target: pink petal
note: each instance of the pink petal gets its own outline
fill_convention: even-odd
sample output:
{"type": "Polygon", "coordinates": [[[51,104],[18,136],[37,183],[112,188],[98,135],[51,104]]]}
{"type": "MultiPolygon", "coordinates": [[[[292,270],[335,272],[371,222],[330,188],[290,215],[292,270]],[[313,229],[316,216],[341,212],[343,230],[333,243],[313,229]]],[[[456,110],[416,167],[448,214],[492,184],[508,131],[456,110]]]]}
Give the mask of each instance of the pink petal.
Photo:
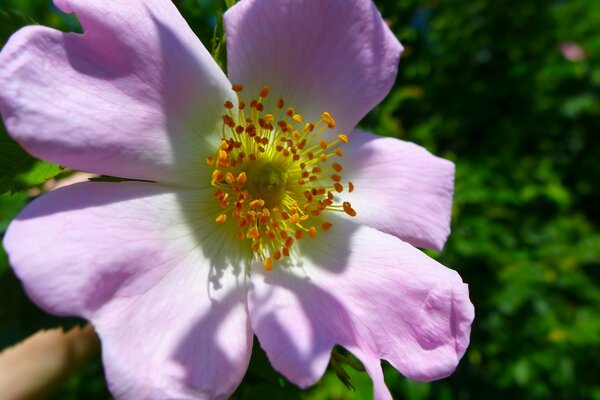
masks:
{"type": "Polygon", "coordinates": [[[234,391],[245,373],[251,352],[252,337],[246,309],[246,290],[235,251],[223,245],[223,237],[214,234],[214,217],[207,216],[206,209],[214,206],[211,190],[189,190],[170,193],[156,184],[132,183],[84,183],[66,187],[45,195],[28,206],[10,226],[4,241],[12,266],[32,299],[48,312],[64,315],[80,315],[92,321],[102,340],[104,363],[111,391],[119,399],[224,398],[234,391]]]}
{"type": "MultiPolygon", "coordinates": [[[[229,82],[170,1],[158,0],[143,1],[95,0],[55,0],[63,11],[76,13],[84,28],[85,34],[64,33],[40,26],[26,27],[13,35],[0,54],[0,108],[9,132],[25,149],[35,156],[73,168],[90,172],[132,178],[164,181],[191,185],[198,181],[198,171],[205,171],[202,155],[207,151],[207,141],[217,140],[223,103],[232,93],[229,82]]],[[[211,144],[210,153],[216,148],[211,144]]]]}
{"type": "Polygon", "coordinates": [[[351,133],[349,145],[344,147],[343,176],[354,184],[355,190],[351,193],[345,192],[340,195],[343,200],[350,201],[357,214],[355,221],[394,235],[415,246],[441,250],[450,232],[455,166],[450,161],[434,156],[425,149],[415,144],[391,138],[384,138],[356,130],[351,133]]]}
{"type": "Polygon", "coordinates": [[[341,219],[336,219],[332,229],[313,240],[301,240],[303,258],[288,265],[263,273],[258,266],[252,275],[249,296],[249,311],[253,328],[274,367],[296,384],[305,387],[315,382],[324,372],[332,346],[339,344],[354,352],[363,362],[374,381],[375,398],[391,399],[385,386],[378,359],[386,359],[398,370],[411,379],[427,381],[446,377],[454,371],[469,342],[470,326],[474,316],[473,307],[469,300],[467,287],[456,272],[446,268],[413,247],[388,234],[341,219]]]}
{"type": "Polygon", "coordinates": [[[402,47],[385,23],[371,0],[243,0],[225,13],[229,75],[232,82],[245,84],[247,94],[255,97],[265,83],[271,86],[270,104],[281,97],[303,115],[306,120],[318,119],[323,111],[328,111],[336,120],[340,131],[347,132],[355,126],[362,117],[384,98],[391,88],[396,78],[398,62],[402,47]]]}

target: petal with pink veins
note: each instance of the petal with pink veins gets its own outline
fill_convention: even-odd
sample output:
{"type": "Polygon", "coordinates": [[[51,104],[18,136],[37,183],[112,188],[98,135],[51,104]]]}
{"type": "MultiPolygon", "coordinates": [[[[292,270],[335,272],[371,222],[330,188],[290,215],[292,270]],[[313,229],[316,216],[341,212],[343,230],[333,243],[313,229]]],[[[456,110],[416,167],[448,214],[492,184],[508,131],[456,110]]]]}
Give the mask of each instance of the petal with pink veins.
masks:
{"type": "Polygon", "coordinates": [[[262,272],[258,266],[253,272],[249,294],[249,309],[252,326],[273,366],[293,382],[303,387],[309,386],[319,379],[325,371],[332,347],[336,344],[344,346],[362,360],[373,380],[376,399],[392,399],[384,383],[379,359],[385,359],[403,374],[414,380],[427,381],[444,378],[454,371],[468,344],[474,310],[468,296],[468,289],[456,272],[441,265],[418,250],[395,237],[365,226],[361,226],[340,218],[335,220],[331,229],[309,242],[301,243],[301,250],[305,256],[268,272],[262,272]]]}
{"type": "Polygon", "coordinates": [[[3,242],[14,270],[32,299],[45,310],[54,314],[83,316],[92,322],[102,340],[104,364],[111,392],[119,399],[225,399],[240,383],[249,363],[252,341],[246,303],[247,291],[241,267],[241,248],[225,241],[226,235],[215,233],[214,218],[205,211],[217,207],[210,189],[170,191],[155,184],[135,183],[83,183],[59,189],[34,201],[10,225],[3,242]]]}
{"type": "Polygon", "coordinates": [[[343,176],[354,184],[353,192],[343,192],[340,197],[350,202],[357,213],[355,221],[394,235],[415,246],[429,248],[440,251],[443,247],[450,232],[455,166],[450,161],[434,156],[425,149],[415,144],[392,138],[384,138],[368,133],[355,130],[350,136],[350,144],[344,147],[343,163],[344,167],[343,176]]]}
{"type": "Polygon", "coordinates": [[[169,182],[187,186],[203,185],[206,181],[198,178],[204,158],[218,143],[223,102],[233,95],[229,81],[188,26],[171,1],[55,0],[56,5],[65,12],[74,12],[82,24],[85,34],[65,33],[39,26],[26,27],[14,34],[0,53],[0,109],[10,135],[34,156],[78,170],[121,177],[169,182]]]}
{"type": "Polygon", "coordinates": [[[384,21],[371,0],[245,0],[238,3],[226,12],[224,18],[226,30],[229,75],[232,82],[244,84],[246,93],[255,96],[266,83],[272,88],[267,109],[271,109],[275,101],[281,97],[309,121],[320,118],[322,112],[327,111],[336,119],[339,130],[346,133],[355,126],[362,117],[384,98],[391,88],[395,80],[402,47],[384,21]]]}

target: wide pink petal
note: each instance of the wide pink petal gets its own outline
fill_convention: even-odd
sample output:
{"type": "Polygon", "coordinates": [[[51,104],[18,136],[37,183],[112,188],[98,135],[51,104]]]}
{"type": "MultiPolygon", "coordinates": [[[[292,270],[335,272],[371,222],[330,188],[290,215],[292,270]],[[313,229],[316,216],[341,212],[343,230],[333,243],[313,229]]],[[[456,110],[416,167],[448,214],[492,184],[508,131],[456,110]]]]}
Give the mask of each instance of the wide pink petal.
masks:
{"type": "Polygon", "coordinates": [[[338,218],[332,229],[312,240],[308,239],[300,241],[302,257],[285,266],[280,266],[269,272],[263,272],[259,265],[253,272],[249,297],[249,310],[253,328],[274,367],[296,384],[305,387],[315,382],[324,373],[332,346],[338,343],[356,354],[363,361],[374,382],[376,399],[391,399],[383,381],[379,359],[387,360],[402,373],[411,379],[427,381],[446,377],[454,371],[469,342],[470,326],[474,316],[473,306],[469,300],[467,287],[456,272],[446,268],[413,247],[388,234],[338,218]]]}
{"type": "Polygon", "coordinates": [[[31,298],[46,311],[62,315],[81,315],[93,323],[102,340],[104,364],[111,392],[119,399],[224,399],[235,390],[246,370],[251,352],[252,337],[246,308],[246,289],[236,249],[227,247],[223,236],[215,235],[214,218],[205,211],[215,204],[210,190],[190,190],[171,193],[155,184],[135,183],[84,183],[70,186],[42,196],[26,208],[9,227],[4,242],[11,264],[31,298]]]}
{"type": "Polygon", "coordinates": [[[238,3],[224,14],[227,39],[228,69],[231,81],[244,84],[249,95],[255,96],[264,84],[271,86],[270,104],[281,96],[307,119],[320,118],[322,111],[328,111],[336,120],[340,131],[347,132],[389,92],[396,78],[398,62],[402,47],[389,29],[371,0],[245,0],[238,3]]]}
{"type": "Polygon", "coordinates": [[[356,130],[351,133],[349,145],[344,147],[343,176],[354,184],[355,189],[352,193],[344,192],[339,196],[346,201],[350,201],[357,214],[355,221],[394,235],[414,246],[442,250],[450,231],[455,166],[452,162],[435,156],[420,146],[393,138],[384,138],[356,130]]]}
{"type": "Polygon", "coordinates": [[[206,180],[197,177],[207,169],[202,164],[207,152],[214,152],[214,141],[219,139],[222,104],[232,93],[228,80],[169,0],[102,0],[55,0],[56,5],[66,12],[74,12],[82,23],[85,34],[64,33],[40,26],[26,27],[13,35],[0,54],[0,109],[7,128],[12,137],[35,156],[79,170],[122,177],[173,182],[184,185],[204,184],[206,180]]]}

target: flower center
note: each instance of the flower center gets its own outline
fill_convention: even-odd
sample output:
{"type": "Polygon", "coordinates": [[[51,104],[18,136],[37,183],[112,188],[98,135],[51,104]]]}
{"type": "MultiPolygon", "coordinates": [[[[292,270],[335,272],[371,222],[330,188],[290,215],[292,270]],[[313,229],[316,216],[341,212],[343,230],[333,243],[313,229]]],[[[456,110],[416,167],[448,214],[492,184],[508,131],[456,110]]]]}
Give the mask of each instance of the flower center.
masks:
{"type": "Polygon", "coordinates": [[[235,84],[232,89],[238,94],[238,107],[230,101],[224,103],[222,139],[214,157],[207,157],[207,164],[213,169],[211,183],[215,188],[214,196],[223,210],[215,218],[216,224],[235,224],[236,240],[248,241],[253,254],[261,260],[266,270],[272,270],[274,262],[290,255],[294,242],[306,237],[315,238],[319,232],[327,231],[332,225],[327,219],[327,212],[343,212],[353,217],[357,214],[349,202],[340,202],[337,196],[345,190],[351,192],[355,189],[351,181],[344,182],[341,174],[343,167],[340,162],[343,155],[340,145],[348,143],[348,137],[343,133],[328,142],[323,134],[327,129],[335,129],[335,121],[329,113],[323,112],[320,121],[307,122],[290,107],[284,110],[285,100],[278,99],[274,113],[265,113],[263,102],[270,92],[267,85],[260,92],[257,99],[252,99],[247,108],[241,94],[243,86],[235,84]]]}

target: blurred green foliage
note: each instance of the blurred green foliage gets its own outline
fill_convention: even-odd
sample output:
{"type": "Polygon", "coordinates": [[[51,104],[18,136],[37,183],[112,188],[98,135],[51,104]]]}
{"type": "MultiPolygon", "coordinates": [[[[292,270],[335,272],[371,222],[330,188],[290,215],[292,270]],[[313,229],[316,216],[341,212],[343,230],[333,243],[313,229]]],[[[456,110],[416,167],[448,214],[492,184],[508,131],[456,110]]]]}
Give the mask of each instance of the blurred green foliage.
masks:
{"type": "MultiPolygon", "coordinates": [[[[362,122],[363,127],[379,134],[417,142],[437,154],[453,160],[457,166],[453,235],[438,260],[457,269],[469,284],[477,315],[470,347],[457,372],[448,379],[428,384],[411,382],[386,365],[385,376],[395,398],[415,400],[431,399],[534,398],[600,399],[600,382],[597,371],[600,343],[600,197],[600,8],[595,0],[429,0],[377,0],[376,4],[406,48],[397,83],[387,99],[362,122]],[[579,59],[570,59],[561,52],[561,45],[572,42],[584,51],[579,59]]],[[[355,391],[346,388],[330,368],[321,383],[303,393],[271,370],[263,352],[256,346],[249,372],[234,398],[345,399],[370,399],[371,385],[367,375],[346,367],[355,391]]],[[[7,267],[4,255],[0,253],[0,345],[8,346],[40,327],[67,324],[63,319],[46,316],[27,301],[18,282],[7,267]]],[[[38,23],[66,30],[79,30],[75,18],[59,14],[47,0],[4,0],[0,8],[0,43],[23,24],[38,23]]],[[[109,399],[98,358],[78,375],[73,377],[55,397],[62,399],[109,399]]],[[[175,1],[196,33],[210,47],[219,4],[209,0],[181,0],[175,1]]],[[[5,229],[7,223],[27,201],[26,195],[0,195],[0,228],[5,229]]],[[[27,176],[34,164],[26,164],[13,176],[27,176]]],[[[21,185],[36,185],[26,180],[21,185]]]]}

